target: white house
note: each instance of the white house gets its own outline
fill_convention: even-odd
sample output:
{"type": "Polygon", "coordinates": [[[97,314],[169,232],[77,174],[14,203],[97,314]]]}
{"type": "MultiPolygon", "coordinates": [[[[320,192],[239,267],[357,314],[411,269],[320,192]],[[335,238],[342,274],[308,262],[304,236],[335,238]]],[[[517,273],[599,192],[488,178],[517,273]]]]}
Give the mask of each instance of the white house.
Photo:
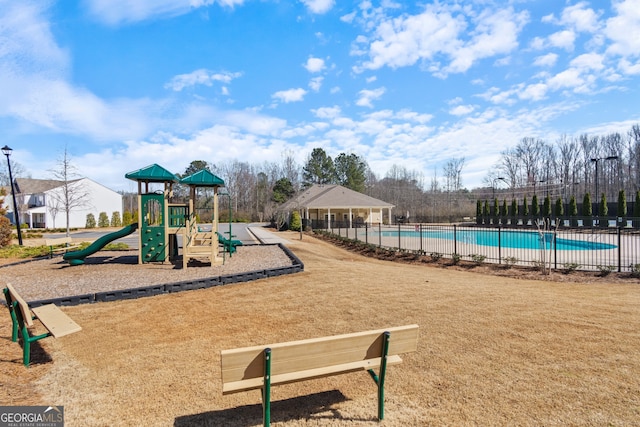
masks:
{"type": "MultiPolygon", "coordinates": [[[[122,218],[122,195],[88,178],[84,178],[68,181],[67,185],[69,198],[65,198],[65,181],[22,178],[16,178],[14,181],[16,189],[16,201],[20,208],[20,224],[26,224],[31,228],[61,228],[66,227],[66,218],[65,205],[70,205],[69,226],[73,228],[85,228],[87,214],[92,213],[97,221],[101,212],[105,212],[110,219],[114,212],[118,212],[122,218]],[[65,200],[69,200],[68,204],[65,200]]],[[[15,224],[12,199],[10,195],[11,187],[6,187],[7,195],[4,201],[9,219],[15,224]]]]}

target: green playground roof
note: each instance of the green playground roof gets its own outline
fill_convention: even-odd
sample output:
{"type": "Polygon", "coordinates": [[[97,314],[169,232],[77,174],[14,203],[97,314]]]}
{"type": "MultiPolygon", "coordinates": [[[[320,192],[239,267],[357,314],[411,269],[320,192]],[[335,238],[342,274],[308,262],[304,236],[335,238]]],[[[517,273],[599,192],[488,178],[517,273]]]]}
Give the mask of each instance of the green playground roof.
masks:
{"type": "Polygon", "coordinates": [[[199,187],[220,187],[225,185],[224,181],[220,178],[207,170],[203,169],[193,174],[183,178],[180,181],[180,183],[199,187]]]}
{"type": "Polygon", "coordinates": [[[137,181],[158,182],[178,182],[179,178],[174,174],[157,164],[152,164],[141,169],[134,171],[125,174],[125,178],[137,181]]]}

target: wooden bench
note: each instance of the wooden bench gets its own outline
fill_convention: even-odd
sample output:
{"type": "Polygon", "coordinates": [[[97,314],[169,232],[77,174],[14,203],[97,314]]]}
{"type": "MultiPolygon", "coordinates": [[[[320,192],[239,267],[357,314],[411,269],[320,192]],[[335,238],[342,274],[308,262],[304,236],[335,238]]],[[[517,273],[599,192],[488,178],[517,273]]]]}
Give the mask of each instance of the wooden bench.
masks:
{"type": "Polygon", "coordinates": [[[221,370],[224,395],[255,389],[262,389],[263,415],[263,426],[270,426],[270,387],[276,385],[365,370],[369,372],[378,388],[378,420],[384,419],[384,385],[387,365],[401,363],[400,353],[417,351],[418,325],[408,325],[393,328],[282,343],[225,350],[221,351],[221,370]],[[378,375],[373,371],[379,369],[378,375]]]}
{"type": "Polygon", "coordinates": [[[81,246],[80,244],[73,244],[72,237],[62,237],[64,238],[45,239],[45,245],[49,246],[50,252],[50,258],[53,257],[54,252],[65,252],[70,249],[77,248],[81,246]]]}
{"type": "Polygon", "coordinates": [[[25,366],[29,366],[30,362],[30,357],[31,343],[50,336],[57,338],[80,331],[81,327],[77,324],[56,306],[54,304],[50,304],[30,309],[27,304],[11,284],[7,284],[7,286],[4,290],[5,299],[7,303],[13,323],[12,332],[12,341],[16,343],[19,331],[21,332],[23,344],[23,362],[25,366]],[[28,328],[34,325],[33,320],[39,320],[48,332],[44,334],[32,336],[29,331],[28,328]]]}

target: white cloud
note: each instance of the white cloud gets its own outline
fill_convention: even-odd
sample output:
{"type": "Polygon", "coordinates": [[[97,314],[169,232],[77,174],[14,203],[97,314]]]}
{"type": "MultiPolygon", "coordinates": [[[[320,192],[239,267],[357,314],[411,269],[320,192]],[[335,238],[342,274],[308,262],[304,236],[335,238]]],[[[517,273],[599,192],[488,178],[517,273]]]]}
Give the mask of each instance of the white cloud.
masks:
{"type": "Polygon", "coordinates": [[[544,83],[537,83],[526,86],[523,90],[518,93],[518,97],[521,99],[526,100],[538,101],[544,99],[547,93],[548,89],[548,85],[544,83]]]}
{"type": "Polygon", "coordinates": [[[598,14],[592,9],[587,7],[587,2],[580,2],[576,4],[566,7],[562,13],[560,22],[565,25],[570,26],[580,32],[585,32],[592,33],[598,30],[599,26],[598,18],[599,19],[598,14]]]}
{"type": "Polygon", "coordinates": [[[302,0],[302,3],[308,8],[310,12],[317,14],[323,14],[329,11],[334,6],[335,2],[334,0],[302,0]]]}
{"type": "Polygon", "coordinates": [[[358,98],[356,101],[356,105],[364,107],[374,108],[373,107],[372,101],[379,99],[386,91],[385,87],[372,90],[361,90],[358,94],[358,98]]]}
{"type": "Polygon", "coordinates": [[[564,49],[570,51],[574,49],[574,45],[576,37],[575,33],[570,30],[564,30],[551,34],[548,38],[549,45],[553,47],[564,49]]]}
{"type": "Polygon", "coordinates": [[[619,0],[611,2],[618,15],[607,20],[606,27],[604,31],[607,37],[613,42],[607,50],[609,53],[622,56],[638,56],[640,52],[640,0],[619,0]]]}
{"type": "Polygon", "coordinates": [[[333,119],[339,117],[341,113],[341,107],[335,106],[333,107],[323,107],[316,109],[311,110],[314,115],[319,118],[326,119],[333,119]]]}
{"type": "Polygon", "coordinates": [[[245,0],[138,0],[134,1],[128,0],[85,0],[85,4],[89,12],[96,20],[109,25],[118,25],[124,23],[130,23],[142,21],[155,18],[163,18],[177,16],[188,13],[193,9],[208,6],[216,3],[226,7],[232,7],[243,4],[245,0]]]}
{"type": "Polygon", "coordinates": [[[273,94],[271,97],[285,103],[296,102],[302,101],[307,93],[307,91],[301,88],[293,88],[295,89],[290,89],[282,91],[279,91],[273,94]]]}
{"type": "Polygon", "coordinates": [[[353,69],[358,73],[365,69],[378,69],[385,66],[396,68],[413,65],[419,61],[425,61],[433,73],[442,77],[449,73],[459,73],[467,71],[478,60],[494,56],[507,54],[518,47],[517,36],[528,20],[528,13],[524,12],[517,13],[511,8],[494,10],[486,9],[478,13],[438,3],[427,5],[422,13],[415,15],[406,15],[395,18],[384,17],[375,27],[371,39],[361,38],[357,40],[352,51],[353,55],[368,54],[369,59],[353,69]],[[449,59],[449,63],[443,67],[439,65],[439,56],[449,59]],[[367,43],[366,50],[358,46],[367,43]]]}
{"type": "Polygon", "coordinates": [[[625,59],[621,59],[618,65],[618,66],[621,71],[626,75],[639,75],[640,73],[640,62],[637,62],[634,64],[625,59]]]}
{"type": "Polygon", "coordinates": [[[467,115],[474,111],[475,107],[471,105],[458,105],[449,110],[449,114],[456,116],[460,116],[467,115]]]}
{"type": "Polygon", "coordinates": [[[326,68],[324,60],[320,58],[310,57],[304,65],[304,68],[311,73],[316,73],[320,72],[326,68]]]}
{"type": "Polygon", "coordinates": [[[309,87],[315,92],[319,91],[322,85],[324,78],[325,77],[318,76],[320,77],[315,77],[311,79],[309,83],[309,87]]]}
{"type": "Polygon", "coordinates": [[[533,63],[533,65],[543,67],[552,67],[557,62],[558,56],[557,54],[553,53],[548,53],[548,54],[536,57],[533,63]]]}
{"type": "Polygon", "coordinates": [[[199,85],[212,86],[213,82],[220,82],[225,84],[229,84],[234,79],[239,77],[243,74],[238,72],[233,73],[229,72],[212,73],[204,69],[199,69],[190,73],[174,76],[169,82],[164,85],[164,87],[175,91],[180,91],[184,88],[199,85]]]}
{"type": "Polygon", "coordinates": [[[579,56],[573,59],[570,63],[571,66],[584,70],[600,70],[604,69],[604,63],[603,65],[604,58],[603,56],[595,53],[586,53],[579,56]]]}

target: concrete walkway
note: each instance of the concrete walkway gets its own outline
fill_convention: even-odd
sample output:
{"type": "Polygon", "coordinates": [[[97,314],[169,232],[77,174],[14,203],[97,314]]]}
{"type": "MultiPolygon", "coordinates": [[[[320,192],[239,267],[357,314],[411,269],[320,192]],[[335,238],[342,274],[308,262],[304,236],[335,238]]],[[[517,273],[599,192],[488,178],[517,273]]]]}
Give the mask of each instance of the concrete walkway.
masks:
{"type": "Polygon", "coordinates": [[[276,233],[269,231],[263,227],[263,224],[252,224],[247,228],[250,233],[254,235],[257,240],[262,244],[276,244],[281,243],[286,245],[291,242],[283,238],[279,237],[276,233]]]}

